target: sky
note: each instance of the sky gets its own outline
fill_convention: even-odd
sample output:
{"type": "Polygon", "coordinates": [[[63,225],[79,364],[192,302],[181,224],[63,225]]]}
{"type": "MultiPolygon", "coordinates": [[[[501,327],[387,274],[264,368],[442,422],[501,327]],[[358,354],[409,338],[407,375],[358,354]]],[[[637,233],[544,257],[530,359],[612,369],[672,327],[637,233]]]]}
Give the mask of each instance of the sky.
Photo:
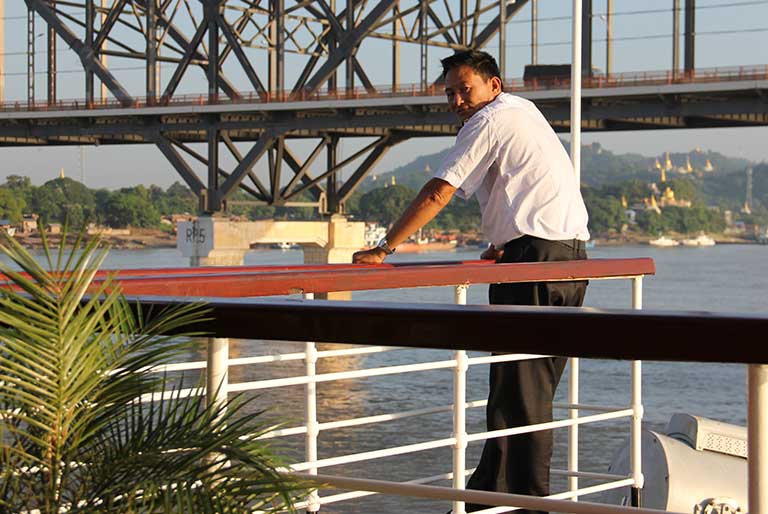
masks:
{"type": "MultiPolygon", "coordinates": [[[[28,175],[36,185],[58,176],[63,167],[66,176],[79,180],[93,188],[115,188],[152,183],[166,187],[180,178],[154,146],[133,146],[1,148],[0,181],[9,174],[28,175]]],[[[696,16],[696,68],[768,65],[768,46],[764,43],[768,30],[768,0],[698,0],[696,16]]],[[[651,156],[669,152],[686,152],[698,147],[759,162],[768,160],[768,127],[747,128],[639,131],[608,133],[585,133],[582,137],[584,145],[596,141],[615,153],[633,152],[651,156]]],[[[672,19],[670,0],[614,0],[614,22],[613,73],[667,70],[671,67],[672,19]]],[[[5,1],[5,100],[26,100],[26,12],[23,1],[5,1]]],[[[539,0],[539,63],[566,63],[570,61],[571,0],[539,0]]],[[[530,36],[530,10],[527,6],[508,23],[506,77],[521,77],[524,66],[531,61],[530,36]]],[[[421,155],[436,152],[450,146],[453,138],[422,138],[401,143],[389,152],[374,172],[385,172],[407,163],[421,155]]],[[[59,42],[59,98],[83,98],[83,83],[79,63],[63,42],[59,42]]],[[[389,83],[389,45],[380,40],[363,43],[358,56],[374,84],[389,83]]],[[[593,64],[605,70],[605,20],[606,0],[594,0],[594,30],[593,64]]],[[[143,96],[143,73],[139,62],[123,60],[109,63],[134,96],[143,96]]],[[[402,83],[418,82],[418,49],[403,45],[402,83]]],[[[45,38],[39,37],[36,58],[36,97],[45,99],[45,38]]],[[[185,93],[206,93],[207,87],[201,74],[185,79],[180,89],[185,93]]],[[[290,84],[302,67],[298,57],[289,57],[285,81],[290,84]]],[[[428,59],[434,76],[439,72],[439,59],[447,54],[444,50],[430,49],[428,59]]],[[[341,153],[352,153],[361,142],[346,141],[342,144],[341,153]]],[[[498,42],[493,39],[485,49],[493,54],[498,54],[498,42]]],[[[36,28],[38,37],[44,33],[44,22],[38,18],[36,28]]],[[[139,44],[128,35],[121,35],[128,44],[139,44]]],[[[253,54],[255,65],[259,65],[262,54],[253,54]]],[[[170,76],[168,68],[161,71],[161,75],[170,76]]],[[[344,0],[337,0],[337,6],[343,8],[344,0]]]]}

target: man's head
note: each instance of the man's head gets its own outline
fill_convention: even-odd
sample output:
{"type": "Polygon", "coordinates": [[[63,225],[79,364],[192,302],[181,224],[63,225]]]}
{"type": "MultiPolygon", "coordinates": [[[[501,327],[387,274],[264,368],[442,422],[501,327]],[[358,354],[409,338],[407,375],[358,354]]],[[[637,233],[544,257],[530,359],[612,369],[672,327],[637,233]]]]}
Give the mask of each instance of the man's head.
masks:
{"type": "Polygon", "coordinates": [[[476,112],[495,99],[502,90],[502,82],[498,65],[492,56],[484,52],[471,50],[452,55],[442,60],[445,89],[450,109],[454,112],[465,122],[476,112]]]}

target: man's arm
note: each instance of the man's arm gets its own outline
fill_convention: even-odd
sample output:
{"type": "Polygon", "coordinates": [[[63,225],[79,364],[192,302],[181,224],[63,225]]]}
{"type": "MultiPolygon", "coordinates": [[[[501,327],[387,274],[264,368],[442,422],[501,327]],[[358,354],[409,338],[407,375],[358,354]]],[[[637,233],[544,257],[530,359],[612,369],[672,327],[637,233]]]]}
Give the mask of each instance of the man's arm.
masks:
{"type": "MultiPolygon", "coordinates": [[[[457,189],[445,180],[432,177],[423,187],[415,198],[388,232],[386,238],[389,245],[393,248],[403,242],[411,235],[428,223],[448,204],[457,189]]],[[[353,255],[353,263],[370,264],[382,263],[386,255],[383,249],[373,248],[368,250],[357,252],[353,255]]]]}

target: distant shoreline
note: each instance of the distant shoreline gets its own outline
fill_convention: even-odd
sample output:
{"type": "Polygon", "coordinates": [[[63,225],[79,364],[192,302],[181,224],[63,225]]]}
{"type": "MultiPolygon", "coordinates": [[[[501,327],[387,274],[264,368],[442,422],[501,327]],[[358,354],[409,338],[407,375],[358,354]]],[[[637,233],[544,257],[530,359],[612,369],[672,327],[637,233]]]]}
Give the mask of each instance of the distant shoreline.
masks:
{"type": "MultiPolygon", "coordinates": [[[[595,246],[612,246],[635,245],[650,245],[650,241],[655,239],[659,236],[643,235],[633,235],[629,236],[597,236],[591,240],[595,242],[595,246]]],[[[756,239],[749,239],[720,234],[708,234],[718,245],[725,244],[761,244],[756,239]]],[[[689,234],[666,234],[669,238],[680,241],[685,239],[689,239],[693,236],[689,234]]]]}
{"type": "MultiPolygon", "coordinates": [[[[131,229],[131,233],[118,235],[100,234],[103,241],[109,245],[112,249],[131,250],[135,249],[176,248],[176,234],[155,229],[131,229]]],[[[634,245],[641,246],[649,245],[649,241],[658,237],[647,235],[633,235],[627,236],[597,236],[592,239],[597,247],[630,246],[634,245]]],[[[471,244],[463,245],[451,245],[450,244],[426,244],[421,248],[414,244],[412,248],[402,249],[409,252],[426,251],[436,251],[449,250],[453,248],[462,249],[483,248],[471,244]]],[[[42,240],[39,234],[15,234],[15,239],[24,246],[31,249],[42,249],[42,240]]],[[[718,245],[729,244],[760,244],[758,240],[728,236],[721,234],[710,235],[718,245]]],[[[61,237],[55,234],[47,234],[48,241],[56,245],[61,237]]],[[[690,238],[690,235],[680,234],[669,234],[668,237],[678,240],[690,238]]],[[[75,239],[70,234],[70,240],[75,239]]],[[[90,235],[85,238],[95,237],[90,235]]]]}
{"type": "MultiPolygon", "coordinates": [[[[176,235],[171,233],[156,229],[130,229],[130,234],[114,235],[107,233],[85,235],[85,240],[89,240],[94,237],[99,237],[113,249],[138,249],[161,248],[176,248],[176,235]]],[[[30,249],[43,249],[42,239],[39,233],[17,234],[13,237],[23,246],[30,249]]],[[[62,237],[58,234],[46,234],[46,238],[51,246],[57,246],[62,237]]],[[[73,242],[75,238],[76,232],[68,234],[68,241],[73,242]]]]}

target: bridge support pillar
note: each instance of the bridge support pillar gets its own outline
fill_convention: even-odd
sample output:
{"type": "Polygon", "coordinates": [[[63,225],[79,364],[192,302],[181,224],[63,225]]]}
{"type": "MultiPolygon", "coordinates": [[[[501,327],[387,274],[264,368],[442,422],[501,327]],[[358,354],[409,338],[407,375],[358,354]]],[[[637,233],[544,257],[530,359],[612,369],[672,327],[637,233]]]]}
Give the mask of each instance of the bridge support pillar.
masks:
{"type": "MultiPolygon", "coordinates": [[[[324,246],[310,243],[301,244],[304,254],[304,264],[326,264],[351,263],[352,254],[364,247],[364,222],[349,222],[346,217],[341,215],[332,215],[328,225],[328,239],[324,246]]],[[[348,300],[352,297],[350,292],[333,292],[325,294],[316,294],[315,299],[348,300]]]]}
{"type": "MultiPolygon", "coordinates": [[[[193,221],[180,222],[177,227],[177,247],[184,257],[189,257],[191,266],[230,266],[243,264],[244,256],[252,244],[259,243],[263,244],[289,242],[301,245],[304,253],[304,264],[313,264],[351,263],[352,254],[364,246],[364,222],[350,222],[345,216],[333,215],[329,221],[290,222],[269,220],[246,222],[237,222],[218,217],[202,216],[193,221]]],[[[350,293],[317,294],[316,298],[349,299],[350,293]]]]}
{"type": "Polygon", "coordinates": [[[190,266],[234,266],[243,265],[244,257],[250,246],[247,236],[237,223],[226,219],[209,216],[202,216],[192,221],[179,223],[177,229],[177,246],[181,251],[183,256],[190,258],[190,266]]]}

